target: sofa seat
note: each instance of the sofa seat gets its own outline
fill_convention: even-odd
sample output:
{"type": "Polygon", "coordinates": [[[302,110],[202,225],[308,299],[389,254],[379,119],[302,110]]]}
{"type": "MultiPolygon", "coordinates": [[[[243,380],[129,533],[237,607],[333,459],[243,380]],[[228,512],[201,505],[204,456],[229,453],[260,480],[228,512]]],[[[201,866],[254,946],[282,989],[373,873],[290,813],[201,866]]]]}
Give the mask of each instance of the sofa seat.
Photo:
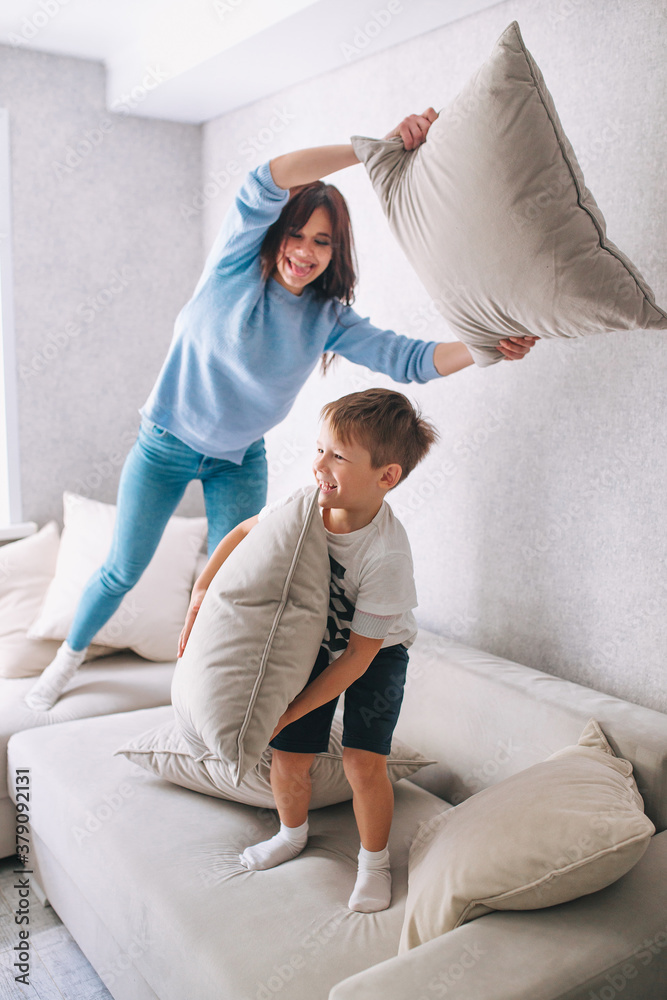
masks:
{"type": "Polygon", "coordinates": [[[36,681],[35,677],[0,680],[0,857],[15,853],[15,809],[8,795],[7,760],[7,744],[13,733],[38,727],[49,727],[73,720],[170,704],[171,679],[174,667],[173,662],[164,663],[150,662],[131,652],[127,651],[90,661],[84,664],[54,707],[49,712],[33,711],[24,702],[25,696],[36,681]]]}
{"type": "Polygon", "coordinates": [[[566,903],[535,911],[495,912],[469,922],[410,951],[356,975],[334,987],[329,1000],[435,1000],[438,996],[457,1000],[651,1000],[666,1000],[667,988],[667,831],[654,836],[644,856],[629,873],[605,889],[566,903]]]}
{"type": "Polygon", "coordinates": [[[266,1000],[277,996],[297,1000],[326,1000],[334,984],[396,954],[407,892],[407,852],[418,825],[448,807],[442,799],[404,779],[396,787],[396,811],[390,840],[394,885],[392,906],[379,914],[357,914],[346,907],[355,880],[358,837],[350,802],[311,812],[309,845],[297,859],[269,871],[246,871],[237,857],[243,847],[271,836],[279,828],[275,812],[219,800],[167,783],[113,753],[126,740],[173,717],[170,706],[88,719],[17,733],[9,743],[10,775],[14,768],[31,768],[31,822],[36,844],[31,863],[61,918],[68,924],[68,900],[81,899],[97,929],[80,943],[115,997],[214,1000],[266,1000]]]}

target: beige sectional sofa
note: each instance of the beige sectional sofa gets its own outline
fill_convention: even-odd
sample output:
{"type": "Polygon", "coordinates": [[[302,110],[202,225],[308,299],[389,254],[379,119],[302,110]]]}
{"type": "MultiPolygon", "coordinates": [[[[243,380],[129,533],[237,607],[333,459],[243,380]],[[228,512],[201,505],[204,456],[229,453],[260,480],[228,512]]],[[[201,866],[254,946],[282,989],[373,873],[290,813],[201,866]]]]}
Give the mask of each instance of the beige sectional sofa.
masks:
{"type": "MultiPolygon", "coordinates": [[[[390,842],[395,890],[389,910],[370,915],[351,912],[346,905],[356,874],[357,835],[350,802],[313,811],[308,847],[298,859],[266,872],[247,871],[238,863],[238,850],[273,833],[277,826],[274,812],[212,798],[168,783],[113,752],[123,743],[171,717],[171,706],[146,707],[146,687],[135,705],[115,703],[106,712],[15,733],[9,743],[9,793],[15,769],[31,769],[32,866],[44,891],[117,1000],[428,1000],[443,996],[466,1000],[604,1000],[609,997],[654,1000],[667,996],[667,716],[423,632],[412,649],[409,679],[397,735],[439,762],[396,784],[396,811],[390,842]],[[658,830],[640,861],[613,885],[574,901],[539,910],[488,913],[397,957],[406,898],[408,850],[421,822],[576,742],[590,718],[598,720],[616,754],[631,760],[647,814],[658,830]]],[[[98,686],[120,691],[108,675],[98,686]]],[[[84,689],[68,695],[71,712],[84,689]]]]}
{"type": "Polygon", "coordinates": [[[27,707],[23,698],[35,683],[35,677],[0,678],[0,844],[0,858],[14,853],[16,842],[16,809],[9,795],[9,784],[7,772],[7,743],[14,733],[43,726],[49,727],[73,720],[169,704],[173,662],[150,662],[128,650],[113,655],[91,660],[82,667],[53,709],[48,712],[36,712],[27,707]]]}

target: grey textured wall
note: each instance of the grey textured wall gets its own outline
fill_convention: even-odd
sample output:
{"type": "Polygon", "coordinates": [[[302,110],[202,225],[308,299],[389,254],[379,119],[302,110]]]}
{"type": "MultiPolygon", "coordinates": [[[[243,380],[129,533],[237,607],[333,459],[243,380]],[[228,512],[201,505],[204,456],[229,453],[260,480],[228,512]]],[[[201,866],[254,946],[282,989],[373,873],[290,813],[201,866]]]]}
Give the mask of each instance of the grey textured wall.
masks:
{"type": "MultiPolygon", "coordinates": [[[[467,370],[445,380],[406,389],[441,430],[442,442],[391,499],[410,533],[415,558],[422,625],[499,654],[667,712],[666,536],[663,529],[666,497],[667,349],[665,334],[636,332],[603,336],[571,343],[538,345],[524,362],[467,370]]],[[[667,300],[666,246],[667,208],[663,166],[667,157],[665,118],[667,21],[664,4],[643,0],[627,4],[613,0],[513,0],[227,115],[204,127],[203,174],[210,184],[205,213],[205,243],[211,241],[237,184],[227,165],[247,168],[287,150],[323,143],[346,142],[351,134],[383,135],[407,113],[445,105],[486,57],[500,32],[516,17],[527,45],[540,65],[595,197],[606,215],[610,237],[639,265],[663,306],[667,300]]],[[[453,339],[392,239],[361,165],[332,177],[350,202],[361,265],[357,309],[377,324],[427,339],[453,339]]],[[[343,362],[324,380],[313,374],[287,421],[268,435],[272,497],[308,480],[318,411],[322,402],[358,388],[390,381],[343,362]]]]}
{"type": "Polygon", "coordinates": [[[104,68],[100,63],[5,47],[0,47],[0,104],[10,111],[16,332],[19,373],[19,407],[23,516],[41,524],[51,517],[62,519],[62,490],[71,489],[112,503],[121,463],[136,433],[139,409],[148,394],[170,341],[174,318],[194,287],[203,258],[200,214],[182,211],[199,185],[201,166],[201,131],[199,127],[113,115],[105,110],[104,68]]]}

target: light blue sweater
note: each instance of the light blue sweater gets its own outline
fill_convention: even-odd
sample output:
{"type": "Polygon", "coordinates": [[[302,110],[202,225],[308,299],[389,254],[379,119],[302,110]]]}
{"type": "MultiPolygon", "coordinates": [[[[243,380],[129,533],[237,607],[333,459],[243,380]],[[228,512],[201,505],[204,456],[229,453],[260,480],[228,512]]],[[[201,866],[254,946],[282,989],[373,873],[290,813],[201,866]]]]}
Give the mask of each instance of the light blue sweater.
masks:
{"type": "Polygon", "coordinates": [[[415,340],[376,327],[339,301],[319,299],[308,285],[300,296],[294,295],[273,278],[262,280],[259,252],[268,227],[277,219],[290,194],[275,185],[267,162],[249,173],[223,223],[193,295],[178,315],[169,351],[153,390],[140,412],[200,453],[240,464],[247,447],[286,417],[297,395],[323,352],[331,351],[401,382],[423,382],[439,377],[433,363],[434,342],[415,340]]]}

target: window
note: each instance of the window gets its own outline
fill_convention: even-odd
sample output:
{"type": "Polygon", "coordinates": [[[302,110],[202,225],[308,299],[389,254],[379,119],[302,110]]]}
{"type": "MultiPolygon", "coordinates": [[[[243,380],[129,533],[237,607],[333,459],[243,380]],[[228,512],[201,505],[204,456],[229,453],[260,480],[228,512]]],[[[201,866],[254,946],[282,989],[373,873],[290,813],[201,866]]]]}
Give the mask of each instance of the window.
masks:
{"type": "Polygon", "coordinates": [[[20,485],[16,364],[13,303],[11,218],[11,188],[9,134],[9,112],[0,108],[0,541],[21,537],[34,531],[35,524],[22,524],[20,485]]]}

